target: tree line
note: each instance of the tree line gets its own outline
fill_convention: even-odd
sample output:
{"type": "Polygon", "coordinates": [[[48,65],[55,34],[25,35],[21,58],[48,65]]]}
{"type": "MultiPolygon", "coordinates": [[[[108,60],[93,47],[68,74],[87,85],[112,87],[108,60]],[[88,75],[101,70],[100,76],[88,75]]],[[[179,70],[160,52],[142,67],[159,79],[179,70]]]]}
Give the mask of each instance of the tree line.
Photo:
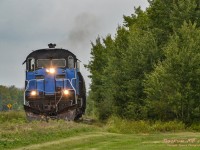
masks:
{"type": "Polygon", "coordinates": [[[0,111],[5,111],[9,110],[9,105],[11,106],[10,109],[15,110],[19,110],[23,108],[23,95],[24,89],[20,89],[15,87],[16,86],[11,86],[7,87],[7,86],[0,85],[0,111]]]}
{"type": "Polygon", "coordinates": [[[116,115],[126,119],[137,120],[145,119],[166,121],[171,120],[179,120],[188,123],[197,121],[200,116],[200,27],[200,2],[197,0],[149,0],[149,7],[142,11],[140,7],[135,8],[135,12],[130,16],[124,16],[124,24],[118,27],[115,36],[108,35],[103,38],[98,37],[92,44],[91,55],[91,59],[87,67],[91,74],[90,77],[92,82],[90,87],[89,98],[89,105],[93,105],[100,119],[106,119],[112,115],[116,115]]]}

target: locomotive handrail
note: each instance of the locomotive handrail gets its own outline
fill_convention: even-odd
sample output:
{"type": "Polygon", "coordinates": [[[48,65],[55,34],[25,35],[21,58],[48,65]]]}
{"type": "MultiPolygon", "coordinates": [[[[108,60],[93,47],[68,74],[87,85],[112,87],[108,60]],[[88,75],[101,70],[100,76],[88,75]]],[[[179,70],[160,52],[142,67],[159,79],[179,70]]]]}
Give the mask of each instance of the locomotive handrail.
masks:
{"type": "MultiPolygon", "coordinates": [[[[27,83],[26,88],[24,92],[24,106],[26,103],[25,98],[25,94],[27,91],[31,91],[29,90],[28,90],[30,85],[29,85],[31,81],[45,80],[43,79],[32,79],[30,80],[26,80],[27,83]]],[[[77,104],[76,94],[76,90],[73,85],[72,82],[72,80],[76,80],[76,78],[72,78],[71,81],[68,79],[64,79],[64,84],[65,82],[65,81],[69,81],[70,84],[75,93],[75,97],[76,103],[77,104]]],[[[38,89],[37,90],[37,91],[41,92],[39,91],[47,93],[52,93],[50,92],[45,92],[44,90],[38,89]]],[[[57,105],[60,101],[62,99],[63,93],[57,104],[56,103],[56,107],[57,105]]],[[[54,92],[55,94],[60,92],[54,92]]]]}
{"type": "MultiPolygon", "coordinates": [[[[45,80],[43,79],[33,79],[29,80],[25,80],[28,82],[27,84],[27,88],[26,86],[25,92],[30,90],[28,90],[29,87],[29,82],[32,81],[37,80],[35,81],[41,80],[45,80]]],[[[64,81],[67,81],[68,80],[72,88],[75,92],[76,94],[76,89],[74,87],[72,83],[72,80],[75,80],[77,78],[72,78],[71,81],[68,79],[64,79],[64,81]]],[[[44,92],[46,91],[39,89],[37,90],[40,91],[44,92]]],[[[50,92],[46,92],[47,93],[52,93],[50,92]]],[[[57,93],[59,92],[54,92],[57,93]]]]}
{"type": "MultiPolygon", "coordinates": [[[[25,98],[25,94],[27,91],[28,90],[30,81],[36,80],[37,79],[33,79],[29,80],[25,80],[25,82],[27,82],[26,88],[24,92],[24,106],[26,101],[25,98]]],[[[29,104],[28,103],[28,105],[29,105],[29,104]]]]}

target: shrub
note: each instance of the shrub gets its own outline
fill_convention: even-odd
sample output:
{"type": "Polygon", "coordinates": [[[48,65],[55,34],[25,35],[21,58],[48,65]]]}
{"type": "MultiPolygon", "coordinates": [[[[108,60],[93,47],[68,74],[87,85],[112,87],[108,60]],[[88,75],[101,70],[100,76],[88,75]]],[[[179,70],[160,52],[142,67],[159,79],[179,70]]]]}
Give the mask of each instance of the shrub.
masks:
{"type": "Polygon", "coordinates": [[[122,119],[118,117],[112,117],[108,119],[107,125],[108,131],[112,132],[121,133],[146,133],[150,131],[150,127],[149,122],[145,121],[131,121],[124,119],[122,119]]]}
{"type": "Polygon", "coordinates": [[[25,113],[22,111],[11,111],[7,112],[0,112],[0,123],[7,122],[25,122],[26,120],[25,113]]]}
{"type": "Polygon", "coordinates": [[[156,121],[156,122],[152,124],[151,129],[151,131],[158,132],[169,132],[173,131],[173,132],[185,130],[185,124],[181,122],[176,121],[172,121],[166,122],[156,121]]]}
{"type": "MultiPolygon", "coordinates": [[[[121,133],[125,133],[129,134],[134,133],[142,133],[159,132],[172,132],[181,131],[185,130],[185,124],[181,122],[175,121],[164,122],[158,121],[154,122],[139,120],[141,121],[132,121],[124,119],[122,119],[118,117],[112,117],[108,119],[107,124],[106,126],[109,132],[121,133]]],[[[200,125],[199,128],[200,130],[200,125]]]]}
{"type": "Polygon", "coordinates": [[[200,123],[193,123],[189,128],[189,130],[200,132],[200,123]]]}

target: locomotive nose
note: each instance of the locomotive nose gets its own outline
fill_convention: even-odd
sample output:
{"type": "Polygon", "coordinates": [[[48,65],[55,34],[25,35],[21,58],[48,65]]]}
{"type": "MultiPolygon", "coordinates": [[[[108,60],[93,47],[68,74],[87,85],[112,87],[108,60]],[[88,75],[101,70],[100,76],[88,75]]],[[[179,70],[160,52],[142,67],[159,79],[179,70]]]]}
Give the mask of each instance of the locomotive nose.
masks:
{"type": "Polygon", "coordinates": [[[45,91],[45,95],[54,95],[55,93],[55,75],[49,74],[48,73],[45,77],[45,78],[44,82],[45,81],[44,86],[45,88],[44,87],[45,91]]]}

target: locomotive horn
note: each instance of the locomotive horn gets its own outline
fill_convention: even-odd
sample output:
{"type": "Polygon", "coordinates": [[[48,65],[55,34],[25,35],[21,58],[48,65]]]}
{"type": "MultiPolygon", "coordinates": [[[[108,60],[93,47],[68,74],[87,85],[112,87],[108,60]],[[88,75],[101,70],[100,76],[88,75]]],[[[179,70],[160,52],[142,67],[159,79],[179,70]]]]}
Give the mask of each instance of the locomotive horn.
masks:
{"type": "Polygon", "coordinates": [[[50,43],[49,45],[48,43],[49,48],[55,48],[56,44],[54,44],[50,43]]]}

